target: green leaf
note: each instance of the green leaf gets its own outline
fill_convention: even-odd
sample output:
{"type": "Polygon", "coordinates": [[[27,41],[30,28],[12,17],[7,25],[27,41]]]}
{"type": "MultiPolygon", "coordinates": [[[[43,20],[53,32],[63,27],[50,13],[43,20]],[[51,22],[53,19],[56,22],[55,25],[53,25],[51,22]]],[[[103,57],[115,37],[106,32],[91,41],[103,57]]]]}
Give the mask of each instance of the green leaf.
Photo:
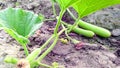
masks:
{"type": "Polygon", "coordinates": [[[24,45],[22,44],[27,44],[28,42],[28,37],[32,35],[36,29],[40,28],[41,24],[42,26],[42,21],[39,16],[35,14],[32,12],[23,10],[19,8],[7,8],[7,9],[0,11],[0,24],[1,28],[2,28],[7,32],[21,44],[24,45]]]}
{"type": "Polygon", "coordinates": [[[59,4],[62,9],[65,9],[69,7],[73,4],[79,0],[56,0],[59,4]]]}
{"type": "Polygon", "coordinates": [[[88,15],[89,14],[94,12],[103,8],[117,4],[120,4],[120,0],[79,0],[78,2],[73,5],[72,5],[74,9],[78,12],[81,18],[88,15]]]}

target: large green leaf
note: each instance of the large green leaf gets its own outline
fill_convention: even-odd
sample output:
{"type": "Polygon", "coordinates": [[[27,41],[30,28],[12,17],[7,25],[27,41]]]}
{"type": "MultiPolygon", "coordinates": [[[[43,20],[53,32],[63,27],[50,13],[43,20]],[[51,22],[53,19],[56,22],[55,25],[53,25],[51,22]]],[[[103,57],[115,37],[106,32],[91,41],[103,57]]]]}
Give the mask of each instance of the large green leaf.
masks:
{"type": "Polygon", "coordinates": [[[73,7],[79,14],[81,18],[88,15],[89,14],[94,12],[103,8],[117,4],[120,4],[120,0],[79,0],[78,2],[73,5],[73,7]]]}
{"type": "Polygon", "coordinates": [[[79,0],[56,0],[59,4],[62,9],[66,9],[67,8],[79,0]]]}
{"type": "Polygon", "coordinates": [[[7,32],[20,43],[23,44],[28,43],[28,37],[32,35],[36,29],[37,29],[41,26],[42,22],[42,21],[39,16],[35,14],[32,12],[23,10],[19,8],[8,8],[4,10],[1,10],[0,13],[0,24],[1,28],[5,29],[6,33],[7,32]]]}

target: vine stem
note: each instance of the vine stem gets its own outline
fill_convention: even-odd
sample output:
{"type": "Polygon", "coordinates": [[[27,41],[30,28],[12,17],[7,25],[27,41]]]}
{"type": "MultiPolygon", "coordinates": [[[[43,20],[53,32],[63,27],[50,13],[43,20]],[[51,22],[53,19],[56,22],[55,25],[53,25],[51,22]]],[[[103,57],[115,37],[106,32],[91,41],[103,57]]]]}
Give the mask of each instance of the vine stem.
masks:
{"type": "Polygon", "coordinates": [[[22,45],[24,49],[25,55],[28,56],[29,54],[29,52],[27,48],[26,44],[22,44],[22,45]]]}
{"type": "Polygon", "coordinates": [[[68,12],[73,19],[76,20],[76,18],[68,8],[67,10],[68,12]]]}
{"type": "Polygon", "coordinates": [[[65,29],[66,30],[65,33],[66,37],[70,40],[75,44],[79,43],[80,41],[77,40],[70,37],[67,32],[67,28],[66,29],[64,25],[66,25],[67,26],[68,24],[62,21],[62,25],[63,29],[65,29]]]}
{"type": "Polygon", "coordinates": [[[54,47],[56,44],[59,38],[59,34],[60,36],[65,30],[66,29],[62,29],[57,35],[54,35],[55,39],[51,46],[37,59],[37,62],[40,63],[43,58],[50,52],[51,52],[54,47]]]}
{"type": "Polygon", "coordinates": [[[76,20],[72,27],[68,30],[68,33],[71,32],[71,31],[74,27],[78,25],[79,22],[81,17],[80,16],[77,18],[75,17],[69,9],[67,9],[68,12],[73,19],[76,20]]]}
{"type": "Polygon", "coordinates": [[[51,66],[46,64],[41,63],[37,63],[41,66],[43,66],[47,68],[51,68],[51,66]]]}
{"type": "Polygon", "coordinates": [[[58,40],[58,36],[57,35],[52,45],[40,56],[37,60],[37,62],[40,62],[49,52],[53,49],[56,44],[58,40]]]}
{"type": "Polygon", "coordinates": [[[54,16],[57,16],[55,8],[55,5],[53,1],[51,0],[52,4],[52,7],[54,16]]]}
{"type": "Polygon", "coordinates": [[[50,19],[46,19],[43,21],[51,21],[56,20],[56,18],[52,18],[50,19]]]}
{"type": "MultiPolygon", "coordinates": [[[[65,34],[68,39],[69,40],[73,39],[68,35],[67,31],[67,27],[66,29],[64,25],[63,26],[63,21],[62,24],[63,29],[65,29],[65,34]]],[[[67,25],[66,22],[65,24],[67,25]]]]}
{"type": "Polygon", "coordinates": [[[72,27],[70,27],[70,30],[69,28],[68,33],[70,33],[74,27],[78,26],[80,18],[80,15],[76,20],[72,27]]]}
{"type": "Polygon", "coordinates": [[[64,9],[61,9],[57,22],[56,26],[55,27],[54,34],[57,35],[57,33],[59,26],[60,26],[62,17],[65,11],[64,9]]]}
{"type": "Polygon", "coordinates": [[[55,35],[52,35],[41,47],[40,46],[40,50],[43,50],[52,39],[53,39],[55,35]]]}

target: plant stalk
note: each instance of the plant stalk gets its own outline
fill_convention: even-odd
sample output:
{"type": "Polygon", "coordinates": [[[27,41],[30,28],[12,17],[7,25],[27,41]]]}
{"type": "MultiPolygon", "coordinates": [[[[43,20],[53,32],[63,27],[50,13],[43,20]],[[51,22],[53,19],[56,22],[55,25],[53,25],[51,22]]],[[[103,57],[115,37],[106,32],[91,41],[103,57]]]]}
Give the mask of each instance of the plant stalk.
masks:
{"type": "Polygon", "coordinates": [[[42,51],[48,44],[55,36],[56,35],[52,35],[40,48],[42,51]]]}
{"type": "Polygon", "coordinates": [[[62,17],[65,11],[64,9],[61,9],[58,20],[54,31],[54,34],[57,35],[57,33],[59,26],[60,26],[62,17]]]}
{"type": "Polygon", "coordinates": [[[68,33],[67,33],[67,28],[66,29],[64,25],[69,25],[68,24],[62,21],[62,23],[64,23],[62,24],[63,29],[65,29],[66,31],[65,31],[65,34],[68,39],[68,40],[70,40],[75,44],[79,43],[79,41],[73,38],[72,38],[68,35],[68,33]],[[63,24],[65,24],[63,25],[63,24]]]}
{"type": "Polygon", "coordinates": [[[58,34],[58,35],[52,35],[56,38],[55,39],[51,46],[37,59],[38,64],[40,61],[41,63],[41,61],[48,53],[52,51],[52,50],[56,44],[59,38],[59,35],[61,35],[65,30],[66,29],[62,29],[58,34]]]}
{"type": "Polygon", "coordinates": [[[56,37],[52,45],[40,56],[37,60],[38,63],[41,62],[42,59],[53,49],[56,44],[58,40],[58,35],[56,35],[56,37]]]}
{"type": "Polygon", "coordinates": [[[80,15],[76,20],[72,27],[70,27],[70,30],[69,28],[68,33],[70,33],[74,27],[78,26],[80,18],[80,15]]]}
{"type": "Polygon", "coordinates": [[[68,8],[67,10],[68,12],[73,19],[76,20],[76,18],[68,8]]]}
{"type": "Polygon", "coordinates": [[[65,34],[68,39],[69,40],[73,39],[68,35],[67,31],[67,27],[66,29],[64,25],[63,24],[63,23],[67,25],[67,23],[62,22],[62,26],[64,30],[65,28],[65,34]]]}
{"type": "Polygon", "coordinates": [[[55,8],[55,4],[54,1],[51,0],[52,4],[52,7],[54,16],[57,16],[55,8]]]}
{"type": "Polygon", "coordinates": [[[46,64],[40,63],[38,63],[39,65],[47,68],[51,68],[51,66],[46,64]]]}
{"type": "Polygon", "coordinates": [[[56,18],[52,18],[50,19],[46,19],[43,21],[52,21],[56,20],[56,18]]]}
{"type": "Polygon", "coordinates": [[[32,52],[32,53],[27,56],[26,59],[30,62],[36,59],[41,52],[48,44],[52,39],[54,36],[53,34],[41,47],[36,49],[33,51],[32,52]]]}
{"type": "Polygon", "coordinates": [[[26,44],[22,44],[22,45],[24,49],[25,55],[28,56],[29,54],[29,52],[27,48],[26,44]]]}
{"type": "Polygon", "coordinates": [[[69,9],[67,9],[68,12],[73,19],[76,20],[75,22],[68,32],[69,33],[73,28],[79,24],[80,23],[78,23],[80,19],[80,15],[78,18],[75,17],[69,9]]]}

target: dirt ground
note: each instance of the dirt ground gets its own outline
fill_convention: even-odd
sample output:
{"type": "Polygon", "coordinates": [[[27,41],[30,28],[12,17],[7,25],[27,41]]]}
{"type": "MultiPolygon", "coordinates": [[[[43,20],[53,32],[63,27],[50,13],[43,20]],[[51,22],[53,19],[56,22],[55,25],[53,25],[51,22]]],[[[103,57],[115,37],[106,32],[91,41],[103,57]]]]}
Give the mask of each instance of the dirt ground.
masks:
{"type": "MultiPolygon", "coordinates": [[[[70,33],[70,36],[84,43],[84,45],[81,49],[77,50],[76,51],[75,45],[70,42],[69,42],[66,44],[61,43],[61,41],[58,41],[57,45],[55,47],[52,51],[52,52],[48,54],[42,62],[47,64],[51,64],[53,62],[58,62],[58,63],[66,68],[120,68],[120,6],[118,5],[116,6],[110,7],[97,12],[90,15],[82,19],[84,20],[91,23],[108,29],[111,31],[112,35],[110,38],[103,38],[96,36],[92,38],[87,38],[80,35],[74,34],[75,33],[70,33]]],[[[4,9],[8,7],[13,7],[22,8],[26,10],[32,11],[38,14],[42,13],[47,19],[51,18],[55,18],[54,17],[52,10],[52,7],[50,1],[51,0],[0,0],[0,10],[4,9]]],[[[7,34],[2,30],[0,30],[0,68],[15,68],[15,66],[10,64],[4,63],[3,60],[6,55],[14,56],[15,57],[19,58],[23,58],[24,56],[22,47],[13,39],[7,34]]],[[[39,30],[36,31],[40,33],[40,34],[38,37],[35,33],[32,37],[29,38],[31,42],[28,45],[29,50],[32,51],[36,48],[41,46],[52,34],[56,23],[56,21],[45,21],[43,25],[39,30]]],[[[69,22],[73,21],[67,12],[66,12],[65,16],[64,14],[63,20],[69,22]]],[[[65,38],[65,35],[63,34],[59,37],[64,38],[65,38]]],[[[59,14],[59,9],[57,5],[56,8],[56,9],[59,14]]]]}

